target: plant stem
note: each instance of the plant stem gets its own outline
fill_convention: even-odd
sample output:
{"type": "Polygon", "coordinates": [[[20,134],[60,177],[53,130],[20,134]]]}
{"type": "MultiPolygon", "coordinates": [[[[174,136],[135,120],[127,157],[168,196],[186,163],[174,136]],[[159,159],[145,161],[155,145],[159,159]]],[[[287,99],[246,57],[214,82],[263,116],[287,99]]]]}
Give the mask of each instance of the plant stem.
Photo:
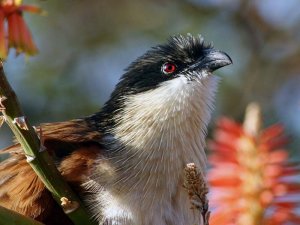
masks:
{"type": "Polygon", "coordinates": [[[43,224],[37,221],[23,215],[11,210],[5,208],[0,206],[0,225],[43,225],[43,224]]]}
{"type": "Polygon", "coordinates": [[[75,225],[90,224],[95,224],[90,219],[86,210],[83,205],[65,181],[57,169],[51,157],[47,151],[42,151],[44,147],[41,144],[40,140],[32,126],[28,123],[26,119],[23,122],[22,118],[26,118],[22,111],[16,95],[7,80],[4,72],[2,62],[0,68],[0,96],[7,98],[1,102],[4,107],[2,111],[6,122],[13,132],[24,151],[28,162],[47,188],[52,194],[53,198],[61,205],[61,199],[65,198],[71,202],[74,207],[67,210],[64,210],[75,225]]]}

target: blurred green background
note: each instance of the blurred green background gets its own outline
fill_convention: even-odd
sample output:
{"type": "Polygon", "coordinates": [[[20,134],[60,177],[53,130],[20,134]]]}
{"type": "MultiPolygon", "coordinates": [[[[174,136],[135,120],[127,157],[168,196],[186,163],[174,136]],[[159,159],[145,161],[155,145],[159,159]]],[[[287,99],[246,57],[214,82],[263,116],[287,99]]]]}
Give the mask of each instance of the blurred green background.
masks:
{"type": "MultiPolygon", "coordinates": [[[[293,157],[298,156],[300,141],[300,0],[258,0],[254,1],[240,0],[127,0],[91,0],[87,1],[77,0],[59,0],[29,1],[24,0],[24,4],[35,4],[47,11],[47,16],[25,15],[27,21],[40,51],[37,56],[27,59],[22,56],[15,57],[15,52],[11,50],[5,68],[8,77],[19,98],[26,113],[33,124],[71,119],[88,115],[98,110],[108,97],[114,86],[128,64],[154,45],[164,42],[170,35],[191,33],[202,34],[206,41],[213,42],[215,47],[228,53],[234,61],[233,65],[216,72],[222,79],[217,97],[213,121],[223,114],[242,121],[246,105],[252,101],[256,101],[262,105],[265,126],[277,122],[283,123],[292,141],[289,147],[293,157]]],[[[4,147],[12,141],[12,135],[4,126],[0,131],[0,146],[4,147]]],[[[215,125],[212,121],[210,129],[215,125]]]]}

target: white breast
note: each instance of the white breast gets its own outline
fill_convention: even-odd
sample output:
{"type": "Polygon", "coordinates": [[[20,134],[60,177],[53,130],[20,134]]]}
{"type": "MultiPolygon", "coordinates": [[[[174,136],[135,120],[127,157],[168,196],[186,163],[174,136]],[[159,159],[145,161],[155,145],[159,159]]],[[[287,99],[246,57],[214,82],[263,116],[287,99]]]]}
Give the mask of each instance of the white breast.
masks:
{"type": "Polygon", "coordinates": [[[168,157],[164,154],[171,156],[175,163],[179,162],[182,157],[187,160],[196,160],[201,169],[205,167],[205,154],[203,150],[205,143],[205,135],[207,123],[209,122],[212,105],[217,84],[217,79],[212,76],[191,81],[188,81],[184,75],[175,79],[165,82],[159,87],[153,90],[130,97],[126,100],[126,105],[123,113],[118,120],[118,125],[114,131],[116,137],[128,146],[132,146],[132,151],[139,151],[139,155],[148,155],[150,152],[154,157],[157,153],[161,161],[170,161],[170,157],[168,157]],[[174,153],[177,157],[173,158],[174,153]]]}
{"type": "MultiPolygon", "coordinates": [[[[190,208],[190,203],[186,192],[182,187],[182,176],[185,165],[192,162],[204,171],[206,158],[204,150],[206,127],[209,119],[218,79],[212,76],[189,81],[184,75],[163,83],[159,88],[126,98],[124,112],[119,116],[117,125],[113,132],[116,138],[129,148],[125,149],[131,154],[119,159],[125,166],[123,171],[117,171],[111,186],[107,188],[105,194],[110,193],[112,200],[105,205],[112,210],[115,206],[118,215],[112,214],[111,222],[118,218],[128,217],[129,224],[140,225],[178,225],[201,224],[201,216],[199,212],[193,212],[190,208]]],[[[116,162],[111,163],[113,169],[116,162]]],[[[124,222],[116,224],[127,224],[124,222]]]]}

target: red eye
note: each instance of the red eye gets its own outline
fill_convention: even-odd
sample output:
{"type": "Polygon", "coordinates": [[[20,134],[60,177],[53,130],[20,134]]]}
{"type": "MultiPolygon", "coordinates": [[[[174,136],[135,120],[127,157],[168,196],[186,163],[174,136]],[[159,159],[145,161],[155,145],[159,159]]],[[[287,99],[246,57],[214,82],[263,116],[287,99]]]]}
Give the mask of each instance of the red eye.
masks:
{"type": "Polygon", "coordinates": [[[170,74],[176,71],[176,65],[172,63],[166,63],[164,64],[163,64],[162,68],[162,72],[165,74],[170,74]]]}

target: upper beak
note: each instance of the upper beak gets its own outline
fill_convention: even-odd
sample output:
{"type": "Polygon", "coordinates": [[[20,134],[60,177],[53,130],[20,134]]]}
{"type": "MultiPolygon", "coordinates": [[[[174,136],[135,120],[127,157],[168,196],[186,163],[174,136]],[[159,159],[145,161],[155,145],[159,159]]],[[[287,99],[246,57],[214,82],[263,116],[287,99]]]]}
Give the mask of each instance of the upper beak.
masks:
{"type": "Polygon", "coordinates": [[[194,66],[199,68],[206,69],[210,72],[212,72],[222,67],[232,64],[232,60],[229,55],[224,52],[217,50],[213,49],[210,49],[206,50],[205,54],[194,66]]]}

